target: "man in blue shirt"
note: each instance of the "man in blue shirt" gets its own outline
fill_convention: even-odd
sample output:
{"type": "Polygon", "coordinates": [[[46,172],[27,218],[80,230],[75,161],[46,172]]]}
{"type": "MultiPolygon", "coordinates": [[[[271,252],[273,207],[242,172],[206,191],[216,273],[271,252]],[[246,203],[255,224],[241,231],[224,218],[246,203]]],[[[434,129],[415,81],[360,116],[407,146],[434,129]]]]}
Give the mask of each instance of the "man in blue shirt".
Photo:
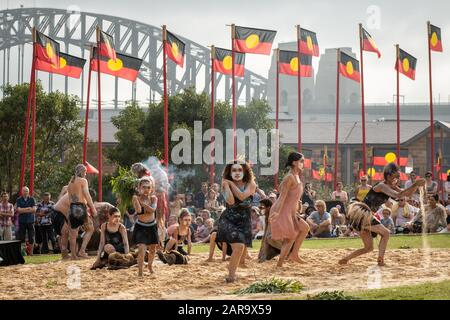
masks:
{"type": "MultiPolygon", "coordinates": [[[[36,203],[34,198],[30,196],[30,193],[28,187],[22,187],[22,196],[17,199],[15,208],[17,213],[19,214],[19,226],[18,239],[22,241],[22,245],[25,245],[26,233],[28,236],[28,240],[32,248],[34,247],[35,230],[34,228],[36,207],[36,203]]],[[[30,255],[34,254],[31,251],[30,255]]]]}
{"type": "Polygon", "coordinates": [[[330,213],[326,212],[326,203],[322,200],[317,200],[315,204],[317,211],[312,212],[310,216],[307,219],[307,223],[309,224],[311,231],[313,237],[326,238],[331,237],[331,217],[330,213]]]}

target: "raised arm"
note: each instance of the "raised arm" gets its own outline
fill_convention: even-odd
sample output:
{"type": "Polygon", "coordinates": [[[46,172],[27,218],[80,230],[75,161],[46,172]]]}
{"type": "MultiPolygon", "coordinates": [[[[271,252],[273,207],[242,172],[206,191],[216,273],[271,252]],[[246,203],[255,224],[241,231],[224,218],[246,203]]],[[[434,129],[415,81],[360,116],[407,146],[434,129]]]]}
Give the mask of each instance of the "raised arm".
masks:
{"type": "Polygon", "coordinates": [[[229,181],[229,185],[232,192],[238,199],[242,201],[254,194],[256,190],[256,184],[254,181],[250,182],[244,191],[240,191],[240,189],[231,181],[229,181]]]}
{"type": "Polygon", "coordinates": [[[132,200],[133,207],[136,213],[139,214],[142,212],[142,208],[137,196],[135,195],[133,195],[132,200]]]}
{"type": "Polygon", "coordinates": [[[232,205],[235,203],[232,191],[231,191],[229,183],[226,179],[222,183],[222,189],[224,197],[225,200],[227,204],[232,205]]]}
{"type": "Polygon", "coordinates": [[[413,195],[416,190],[420,187],[425,185],[425,181],[424,179],[420,179],[415,182],[408,188],[403,190],[399,188],[400,191],[393,189],[387,185],[383,183],[380,184],[375,187],[374,186],[374,191],[378,192],[382,192],[394,199],[396,199],[404,197],[409,197],[413,195]]]}

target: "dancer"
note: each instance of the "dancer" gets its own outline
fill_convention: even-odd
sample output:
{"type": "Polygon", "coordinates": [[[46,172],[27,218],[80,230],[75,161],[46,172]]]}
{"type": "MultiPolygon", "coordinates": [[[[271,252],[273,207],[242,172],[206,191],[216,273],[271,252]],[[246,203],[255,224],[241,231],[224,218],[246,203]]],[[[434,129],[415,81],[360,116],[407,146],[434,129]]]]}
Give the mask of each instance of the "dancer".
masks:
{"type": "Polygon", "coordinates": [[[282,245],[278,262],[276,267],[282,267],[284,261],[289,253],[291,252],[288,259],[292,261],[300,263],[305,262],[298,257],[298,252],[309,231],[309,225],[302,219],[297,219],[296,215],[298,204],[303,192],[303,184],[300,179],[301,174],[304,166],[304,158],[303,154],[296,152],[290,153],[285,167],[290,169],[285,176],[280,186],[280,195],[271,208],[269,217],[269,221],[273,240],[282,240],[282,245]]]}
{"type": "Polygon", "coordinates": [[[157,221],[156,222],[157,198],[153,193],[155,185],[152,177],[143,177],[139,180],[138,189],[139,194],[133,196],[132,201],[137,217],[133,233],[133,243],[137,245],[139,249],[138,262],[139,271],[138,273],[139,277],[143,276],[144,259],[147,247],[149,251],[148,260],[148,269],[150,273],[154,273],[152,266],[153,261],[158,243],[159,243],[157,221]]]}
{"type": "MultiPolygon", "coordinates": [[[[69,238],[71,254],[71,258],[74,260],[78,259],[76,247],[76,239],[81,226],[88,222],[88,213],[87,207],[88,205],[93,216],[97,216],[97,211],[94,205],[91,197],[89,193],[88,182],[85,177],[86,177],[87,169],[83,164],[78,164],[75,169],[75,174],[72,178],[68,186],[67,191],[70,201],[69,221],[70,225],[69,238]]],[[[80,249],[80,253],[87,257],[86,253],[80,249]]]]}
{"type": "Polygon", "coordinates": [[[216,238],[217,242],[224,242],[231,245],[232,251],[230,262],[228,267],[229,273],[225,280],[228,282],[233,282],[237,279],[236,274],[236,270],[240,261],[246,258],[246,246],[251,246],[252,237],[251,232],[250,210],[252,205],[252,196],[256,190],[256,185],[252,169],[248,163],[236,160],[226,165],[222,175],[222,188],[226,204],[226,208],[219,220],[217,236],[216,238]]]}
{"type": "Polygon", "coordinates": [[[172,237],[166,241],[165,247],[165,251],[168,252],[175,250],[182,254],[186,256],[191,254],[192,247],[191,236],[191,231],[190,227],[191,221],[191,216],[189,211],[185,208],[181,210],[178,220],[179,223],[177,228],[175,228],[172,237]],[[187,244],[187,253],[183,248],[184,244],[187,244]]]}
{"type": "Polygon", "coordinates": [[[400,175],[400,169],[398,165],[394,163],[390,163],[384,167],[384,181],[373,186],[366,196],[363,202],[357,202],[350,205],[348,215],[349,223],[352,228],[360,232],[360,236],[364,244],[364,248],[356,250],[340,260],[339,264],[343,265],[348,263],[348,261],[363,254],[373,251],[373,241],[372,237],[381,236],[379,247],[379,252],[377,262],[379,266],[385,266],[384,259],[385,252],[389,238],[390,232],[387,228],[383,226],[380,222],[374,215],[381,205],[391,198],[396,199],[410,196],[420,187],[425,186],[426,179],[418,179],[408,188],[404,190],[398,187],[398,183],[400,175]]]}

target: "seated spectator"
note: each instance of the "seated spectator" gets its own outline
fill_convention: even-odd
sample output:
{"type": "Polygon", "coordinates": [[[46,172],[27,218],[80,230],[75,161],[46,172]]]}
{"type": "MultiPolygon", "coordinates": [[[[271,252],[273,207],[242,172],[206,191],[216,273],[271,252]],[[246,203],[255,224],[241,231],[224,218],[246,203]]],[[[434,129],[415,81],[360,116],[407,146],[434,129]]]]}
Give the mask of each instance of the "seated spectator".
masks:
{"type": "Polygon", "coordinates": [[[438,203],[440,197],[436,194],[428,197],[428,207],[426,208],[427,214],[427,221],[426,228],[425,232],[430,233],[434,233],[439,232],[447,228],[447,215],[444,207],[439,204],[438,203]]]}
{"type": "Polygon", "coordinates": [[[264,233],[263,226],[261,222],[260,215],[260,211],[258,207],[252,207],[251,210],[251,221],[252,233],[252,237],[255,239],[261,239],[264,233]]]}
{"type": "Polygon", "coordinates": [[[272,202],[273,204],[277,199],[277,194],[273,192],[269,193],[268,197],[272,202]]]}
{"type": "Polygon", "coordinates": [[[331,221],[331,233],[332,237],[338,237],[343,233],[346,231],[345,220],[345,216],[339,212],[339,208],[334,207],[330,209],[331,221]]]}
{"type": "Polygon", "coordinates": [[[392,209],[394,204],[393,200],[389,199],[382,205],[381,205],[377,212],[374,215],[377,220],[381,221],[381,220],[383,217],[383,209],[388,208],[391,210],[391,215],[392,213],[392,209]]]}
{"type": "Polygon", "coordinates": [[[120,223],[121,214],[118,208],[114,207],[109,209],[108,216],[108,221],[102,224],[100,228],[100,241],[97,253],[97,258],[92,268],[100,268],[106,265],[109,255],[116,253],[129,254],[129,244],[128,240],[127,231],[124,225],[120,223]]]}
{"type": "Polygon", "coordinates": [[[220,210],[220,206],[218,201],[217,200],[217,193],[213,190],[212,189],[208,191],[208,196],[206,200],[205,201],[205,210],[209,210],[210,213],[215,220],[217,217],[217,211],[220,210]]]}
{"type": "Polygon", "coordinates": [[[331,217],[330,213],[326,212],[326,203],[322,200],[317,200],[315,204],[317,211],[314,211],[306,220],[310,227],[312,236],[322,238],[327,238],[331,237],[331,217]]]}
{"type": "Polygon", "coordinates": [[[205,209],[200,211],[200,216],[202,217],[204,224],[206,221],[206,220],[211,218],[211,214],[210,214],[209,210],[205,209]]]}
{"type": "Polygon", "coordinates": [[[383,217],[380,221],[382,225],[383,225],[389,230],[391,234],[395,234],[395,226],[392,218],[391,217],[391,209],[387,208],[384,208],[382,211],[383,217]]]}
{"type": "Polygon", "coordinates": [[[336,190],[332,192],[331,199],[334,201],[340,201],[346,204],[349,200],[347,192],[343,190],[343,186],[342,182],[338,182],[336,185],[336,190]]]}
{"type": "Polygon", "coordinates": [[[406,197],[398,199],[398,203],[394,205],[392,209],[392,217],[395,224],[396,229],[396,233],[407,233],[411,230],[408,227],[414,218],[416,214],[419,210],[408,203],[406,197]]]}
{"type": "Polygon", "coordinates": [[[217,200],[219,204],[219,206],[224,206],[225,204],[225,200],[221,192],[220,191],[220,187],[218,183],[214,183],[211,188],[215,192],[217,196],[217,200]]]}
{"type": "Polygon", "coordinates": [[[447,227],[443,229],[440,233],[450,233],[450,201],[447,201],[447,206],[445,208],[446,213],[447,217],[446,218],[447,227]]]}
{"type": "Polygon", "coordinates": [[[210,218],[204,222],[204,225],[197,229],[197,231],[195,235],[197,242],[198,243],[209,243],[210,237],[210,235],[214,227],[214,220],[210,218]]]}
{"type": "Polygon", "coordinates": [[[56,247],[56,240],[53,227],[52,219],[51,215],[54,204],[51,200],[51,194],[47,192],[43,194],[43,200],[38,204],[36,212],[36,242],[40,245],[39,252],[43,254],[49,254],[48,242],[50,241],[52,245],[52,250],[55,251],[56,247]]]}
{"type": "Polygon", "coordinates": [[[165,244],[165,250],[167,253],[173,250],[177,251],[183,255],[190,255],[192,247],[191,235],[191,231],[190,227],[191,223],[191,216],[188,210],[185,208],[181,210],[180,215],[178,219],[178,226],[174,229],[170,239],[167,240],[165,244]],[[187,247],[187,253],[183,247],[186,243],[187,247]]]}
{"type": "MultiPolygon", "coordinates": [[[[412,186],[415,182],[417,178],[417,175],[415,171],[411,171],[409,175],[410,179],[409,180],[405,182],[405,189],[406,189],[412,186]]],[[[420,197],[419,190],[416,190],[411,197],[411,199],[415,200],[418,203],[420,201],[420,197]]]]}
{"type": "Polygon", "coordinates": [[[14,214],[14,209],[13,205],[9,201],[9,194],[6,192],[2,192],[1,196],[0,211],[0,240],[4,241],[8,241],[12,240],[12,227],[13,223],[12,221],[14,214]]]}
{"type": "Polygon", "coordinates": [[[187,208],[194,207],[195,207],[195,203],[193,195],[191,193],[187,193],[186,195],[185,193],[185,205],[187,208]]]}
{"type": "Polygon", "coordinates": [[[170,201],[170,215],[177,216],[181,213],[180,212],[184,205],[184,203],[182,199],[182,196],[178,194],[174,194],[173,197],[173,201],[170,201]]]}

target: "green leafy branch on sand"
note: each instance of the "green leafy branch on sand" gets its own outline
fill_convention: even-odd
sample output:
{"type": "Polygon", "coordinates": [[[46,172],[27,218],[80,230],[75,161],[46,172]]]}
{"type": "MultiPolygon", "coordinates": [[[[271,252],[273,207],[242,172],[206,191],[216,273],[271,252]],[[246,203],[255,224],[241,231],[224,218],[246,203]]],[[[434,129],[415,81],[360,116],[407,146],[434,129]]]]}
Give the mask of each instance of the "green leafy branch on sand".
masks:
{"type": "Polygon", "coordinates": [[[134,191],[137,186],[138,180],[131,170],[119,166],[118,175],[111,179],[112,192],[120,197],[120,203],[119,208],[123,214],[127,208],[131,206],[132,202],[132,198],[134,191]]]}
{"type": "Polygon", "coordinates": [[[312,296],[308,294],[307,296],[307,300],[358,300],[358,298],[344,294],[342,291],[326,291],[312,296]]]}
{"type": "Polygon", "coordinates": [[[269,294],[290,293],[298,293],[304,289],[304,285],[297,281],[293,280],[287,280],[274,278],[270,278],[272,279],[255,282],[246,288],[235,290],[233,294],[243,295],[244,294],[269,293],[269,294]]]}

